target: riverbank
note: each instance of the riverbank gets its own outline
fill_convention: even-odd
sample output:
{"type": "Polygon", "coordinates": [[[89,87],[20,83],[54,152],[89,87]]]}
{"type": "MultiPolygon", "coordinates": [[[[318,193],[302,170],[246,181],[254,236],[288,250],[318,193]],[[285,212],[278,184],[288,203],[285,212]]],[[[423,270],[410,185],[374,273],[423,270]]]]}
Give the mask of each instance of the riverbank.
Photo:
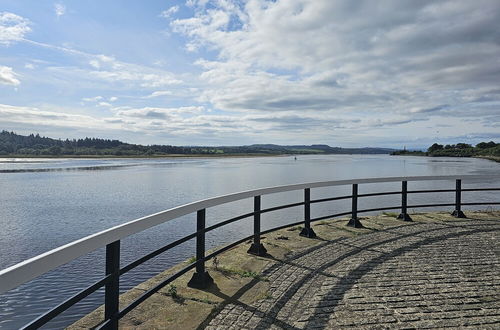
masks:
{"type": "Polygon", "coordinates": [[[496,162],[500,162],[500,156],[475,156],[475,158],[479,158],[491,160],[496,162]]]}
{"type": "Polygon", "coordinates": [[[176,158],[239,158],[262,157],[294,156],[291,154],[279,154],[257,153],[250,153],[248,154],[177,154],[155,155],[80,155],[0,155],[0,159],[4,158],[7,159],[56,159],[153,159],[176,158]]]}
{"type": "Polygon", "coordinates": [[[424,152],[407,152],[409,153],[405,153],[391,154],[391,156],[412,156],[425,157],[438,158],[442,157],[463,158],[476,158],[485,159],[497,162],[500,162],[500,156],[477,155],[475,156],[441,156],[429,155],[424,152]]]}
{"type": "Polygon", "coordinates": [[[417,150],[400,150],[391,152],[391,155],[412,156],[448,157],[471,157],[489,159],[498,162],[500,159],[500,144],[492,141],[488,142],[483,142],[479,143],[475,146],[470,145],[472,144],[461,143],[449,145],[442,145],[435,143],[425,151],[417,150]]]}
{"type": "MultiPolygon", "coordinates": [[[[208,271],[214,279],[214,285],[206,290],[188,289],[187,284],[193,272],[185,274],[155,294],[121,320],[120,327],[139,329],[193,329],[206,327],[255,326],[265,327],[268,322],[290,326],[293,319],[295,326],[321,319],[321,315],[308,316],[295,312],[295,308],[304,308],[321,301],[323,296],[310,295],[325,287],[326,282],[319,285],[314,283],[316,277],[331,271],[321,263],[334,261],[329,267],[341,265],[345,258],[347,269],[352,269],[356,262],[368,260],[363,254],[356,259],[357,254],[384,251],[382,256],[374,256],[377,262],[392,260],[395,255],[393,251],[410,251],[417,241],[423,240],[422,246],[433,245],[440,236],[429,238],[425,236],[443,231],[443,240],[451,238],[467,230],[466,226],[471,225],[471,232],[475,233],[483,225],[491,230],[491,224],[499,224],[500,211],[486,212],[465,212],[469,219],[457,219],[444,212],[411,214],[414,222],[404,222],[396,219],[397,213],[388,213],[360,218],[366,228],[356,229],[345,226],[347,219],[336,219],[315,223],[313,227],[319,238],[311,239],[299,237],[300,227],[288,228],[265,235],[262,240],[268,251],[269,256],[259,257],[247,254],[249,242],[237,246],[220,255],[216,260],[207,262],[208,271]],[[345,257],[335,257],[335,253],[343,252],[345,257]],[[381,244],[389,244],[376,246],[382,238],[381,244]],[[320,257],[319,252],[327,254],[320,257]]],[[[120,296],[120,304],[122,308],[166,277],[178,271],[193,260],[189,260],[156,276],[120,296]]],[[[103,316],[103,306],[72,325],[69,329],[81,329],[93,327],[101,321],[103,316]]],[[[358,287],[356,274],[347,273],[345,281],[355,281],[352,285],[346,282],[346,291],[342,294],[337,291],[336,295],[352,303],[354,297],[348,291],[358,287]]],[[[344,314],[350,322],[358,322],[361,326],[371,316],[369,312],[354,318],[355,310],[348,312],[340,311],[334,315],[342,318],[344,314]]],[[[384,278],[398,272],[397,263],[389,263],[391,269],[379,279],[387,286],[395,286],[384,278]]],[[[399,277],[398,281],[409,281],[414,284],[419,281],[430,281],[422,277],[432,272],[425,270],[414,279],[399,277]]],[[[408,308],[419,309],[414,298],[408,308]]],[[[486,234],[485,240],[496,241],[492,234],[486,234]]],[[[331,283],[336,277],[323,277],[331,283]]],[[[378,312],[377,319],[386,320],[389,316],[381,317],[378,312]]],[[[405,288],[399,289],[400,294],[409,287],[404,283],[405,288]]],[[[364,272],[371,267],[359,266],[364,272]]],[[[455,255],[460,259],[463,249],[455,255]]],[[[487,321],[492,318],[483,315],[483,319],[487,321]]],[[[423,265],[415,265],[416,269],[422,269],[423,265]]],[[[444,278],[437,275],[430,280],[444,278]]],[[[461,240],[452,240],[463,245],[461,240]]],[[[384,304],[390,303],[384,297],[384,304]]],[[[405,255],[402,260],[410,260],[405,255]]],[[[411,271],[404,276],[412,276],[411,271]]],[[[371,296],[373,304],[376,296],[371,296]]],[[[447,249],[451,254],[456,251],[447,249]]],[[[439,262],[438,254],[435,262],[439,262]]]]}

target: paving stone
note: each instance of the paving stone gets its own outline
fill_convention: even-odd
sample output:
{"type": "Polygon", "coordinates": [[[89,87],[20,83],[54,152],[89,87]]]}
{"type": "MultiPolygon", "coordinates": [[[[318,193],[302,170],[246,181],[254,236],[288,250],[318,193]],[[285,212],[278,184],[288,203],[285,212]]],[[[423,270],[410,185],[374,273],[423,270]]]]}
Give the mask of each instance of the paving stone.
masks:
{"type": "Polygon", "coordinates": [[[415,223],[324,244],[308,253],[301,253],[290,256],[286,263],[270,266],[264,271],[269,281],[268,297],[249,306],[229,304],[214,317],[207,328],[226,329],[233,327],[253,329],[313,329],[336,328],[377,329],[396,328],[400,329],[431,328],[500,328],[500,223],[489,221],[451,221],[444,223],[415,223]]]}

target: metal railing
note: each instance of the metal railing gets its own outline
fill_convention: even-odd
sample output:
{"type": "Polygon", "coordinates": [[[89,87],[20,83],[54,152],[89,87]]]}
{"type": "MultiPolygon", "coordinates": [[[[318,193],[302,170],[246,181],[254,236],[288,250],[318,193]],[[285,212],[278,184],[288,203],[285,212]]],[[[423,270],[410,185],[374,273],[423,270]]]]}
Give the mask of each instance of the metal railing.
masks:
{"type": "Polygon", "coordinates": [[[462,192],[477,191],[500,191],[500,188],[478,188],[462,189],[462,180],[491,180],[500,176],[470,176],[434,176],[377,178],[318,182],[280,186],[241,192],[203,200],[177,207],[129,222],[86,237],[50,251],[0,271],[0,294],[16,287],[83,255],[102,247],[106,247],[105,277],[60,304],[26,325],[25,329],[36,329],[50,321],[58,315],[100,288],[105,287],[105,311],[104,320],[99,324],[98,329],[117,329],[119,320],[153,294],[177,278],[194,268],[195,271],[188,285],[195,288],[206,288],[213,281],[205,267],[205,262],[219,254],[251,238],[253,240],[248,253],[263,256],[267,252],[260,240],[261,235],[281,229],[302,224],[301,236],[312,238],[317,237],[310,222],[348,215],[352,216],[347,225],[358,228],[363,226],[358,217],[358,213],[399,209],[402,213],[396,218],[406,221],[413,221],[407,212],[408,208],[444,207],[453,206],[452,216],[463,218],[462,205],[500,205],[500,201],[462,203],[462,192]],[[154,286],[122,310],[119,309],[119,277],[134,268],[168,250],[196,237],[196,262],[187,266],[154,286]],[[120,240],[127,236],[140,232],[157,225],[196,212],[197,216],[197,231],[173,242],[142,257],[125,266],[120,269],[120,240]],[[253,217],[253,235],[234,242],[206,255],[205,244],[205,234],[215,229],[249,217],[253,217]],[[254,201],[254,211],[243,214],[207,227],[205,221],[207,208],[252,197],[254,201]],[[304,206],[304,220],[261,231],[261,214],[298,206],[304,206]],[[304,190],[304,201],[262,209],[261,204],[261,196],[271,194],[299,190],[304,190]],[[351,211],[311,218],[311,204],[321,203],[347,199],[352,199],[351,211]],[[407,205],[408,194],[441,193],[455,192],[455,202],[427,204],[407,205]],[[401,195],[401,205],[358,210],[358,198],[380,196],[385,195],[401,195]],[[341,186],[352,185],[352,194],[311,200],[311,189],[323,187],[341,186]],[[419,190],[408,190],[408,181],[437,181],[455,180],[455,189],[419,190]],[[402,182],[401,191],[395,191],[359,194],[358,185],[372,183],[387,183],[389,182],[402,182]]]}

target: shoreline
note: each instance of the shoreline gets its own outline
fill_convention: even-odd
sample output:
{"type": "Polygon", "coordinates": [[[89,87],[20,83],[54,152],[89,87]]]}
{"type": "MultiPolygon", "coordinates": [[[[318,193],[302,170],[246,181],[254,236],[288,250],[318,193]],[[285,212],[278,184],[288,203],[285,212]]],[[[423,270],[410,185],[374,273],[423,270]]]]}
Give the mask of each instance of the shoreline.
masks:
{"type": "Polygon", "coordinates": [[[497,162],[500,162],[500,156],[475,156],[472,158],[480,158],[489,160],[497,162]]]}
{"type": "Polygon", "coordinates": [[[118,156],[112,155],[61,155],[57,156],[51,155],[0,155],[0,159],[17,159],[15,158],[23,159],[152,159],[175,158],[243,158],[266,157],[289,157],[293,156],[297,157],[301,156],[322,155],[320,156],[331,155],[388,155],[390,154],[373,154],[367,153],[353,154],[337,153],[339,154],[329,153],[319,153],[297,154],[287,154],[279,153],[275,154],[264,153],[260,154],[172,154],[147,156],[143,155],[118,156]]]}
{"type": "MultiPolygon", "coordinates": [[[[293,156],[293,154],[168,154],[164,155],[155,155],[151,156],[139,155],[122,156],[110,155],[60,155],[56,156],[52,155],[0,155],[0,159],[13,159],[17,158],[24,159],[151,159],[174,158],[238,158],[261,157],[293,156]]],[[[305,153],[300,155],[306,155],[305,153]]]]}
{"type": "Polygon", "coordinates": [[[389,156],[409,156],[420,157],[439,158],[443,158],[447,157],[452,158],[477,158],[489,160],[496,162],[500,162],[500,157],[498,156],[487,156],[483,155],[469,156],[435,156],[431,155],[406,153],[407,154],[400,154],[392,155],[392,154],[389,156]]]}

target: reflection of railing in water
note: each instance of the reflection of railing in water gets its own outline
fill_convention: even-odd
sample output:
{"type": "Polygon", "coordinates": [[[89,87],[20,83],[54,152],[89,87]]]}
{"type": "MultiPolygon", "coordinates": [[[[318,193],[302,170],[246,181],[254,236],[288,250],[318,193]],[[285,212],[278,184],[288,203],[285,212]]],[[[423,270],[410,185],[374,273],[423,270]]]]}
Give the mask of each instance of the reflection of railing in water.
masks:
{"type": "Polygon", "coordinates": [[[454,206],[453,216],[461,218],[465,217],[461,209],[462,205],[500,205],[500,202],[487,202],[461,203],[462,192],[473,191],[500,191],[500,188],[480,188],[462,189],[461,182],[465,180],[500,178],[500,176],[428,176],[424,177],[395,177],[319,182],[273,187],[242,192],[208,199],[184,205],[129,222],[89,236],[50,251],[0,271],[0,294],[31,280],[61,265],[106,245],[106,262],[105,277],[54,308],[27,325],[26,328],[38,328],[100,288],[105,287],[105,318],[98,328],[116,329],[121,318],[153,294],[172,281],[194,268],[195,272],[188,285],[198,288],[203,288],[209,285],[212,280],[205,268],[205,262],[217,255],[249,239],[254,239],[248,252],[257,255],[266,255],[266,250],[259,238],[262,234],[303,223],[304,227],[299,235],[311,238],[317,237],[310,224],[312,222],[339,216],[351,215],[348,226],[363,227],[358,218],[357,213],[401,209],[399,220],[412,221],[407,212],[407,208],[414,208],[454,206]],[[119,277],[155,256],[196,237],[196,262],[189,265],[152,288],[123,309],[119,311],[119,277]],[[119,264],[120,256],[120,240],[127,236],[143,231],[154,226],[195,212],[197,216],[197,232],[169,244],[121,268],[119,264]],[[212,230],[252,216],[254,220],[254,234],[232,243],[208,255],[205,255],[205,234],[212,230]],[[206,209],[211,207],[252,197],[254,199],[254,211],[205,227],[206,209]],[[304,206],[304,221],[284,225],[264,231],[260,230],[261,214],[298,206],[304,206]],[[304,190],[304,201],[262,209],[260,196],[271,194],[299,190],[304,190]],[[350,199],[352,204],[351,211],[311,218],[311,204],[350,199]],[[451,203],[408,205],[407,194],[441,193],[455,192],[455,201],[451,203]],[[358,209],[358,198],[401,194],[401,204],[396,206],[365,209],[358,209]],[[341,186],[352,185],[352,195],[347,195],[311,200],[311,189],[323,187],[341,186]],[[455,189],[419,190],[408,190],[408,181],[436,181],[455,180],[455,189]],[[386,183],[388,182],[402,182],[402,189],[398,191],[358,194],[358,185],[370,183],[386,183]]]}

